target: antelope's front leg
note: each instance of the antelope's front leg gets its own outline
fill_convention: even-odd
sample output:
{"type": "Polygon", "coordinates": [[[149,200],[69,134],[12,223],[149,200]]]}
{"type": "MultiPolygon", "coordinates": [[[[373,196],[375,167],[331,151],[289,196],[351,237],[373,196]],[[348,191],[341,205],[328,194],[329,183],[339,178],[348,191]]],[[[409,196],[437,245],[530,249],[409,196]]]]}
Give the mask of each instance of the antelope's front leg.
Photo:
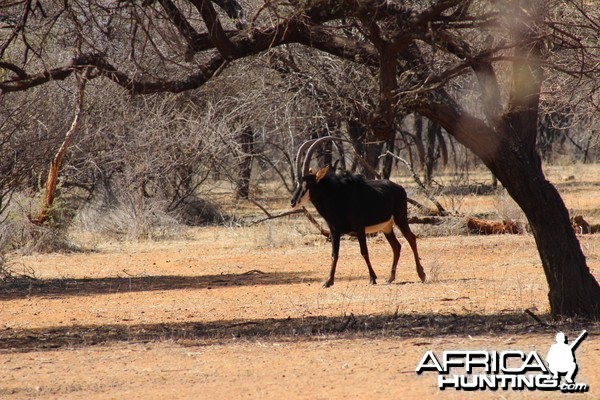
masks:
{"type": "Polygon", "coordinates": [[[335,272],[338,259],[340,243],[340,239],[341,235],[336,231],[330,230],[331,239],[332,245],[332,261],[330,270],[328,278],[323,284],[323,288],[327,288],[333,285],[334,283],[335,272]]]}

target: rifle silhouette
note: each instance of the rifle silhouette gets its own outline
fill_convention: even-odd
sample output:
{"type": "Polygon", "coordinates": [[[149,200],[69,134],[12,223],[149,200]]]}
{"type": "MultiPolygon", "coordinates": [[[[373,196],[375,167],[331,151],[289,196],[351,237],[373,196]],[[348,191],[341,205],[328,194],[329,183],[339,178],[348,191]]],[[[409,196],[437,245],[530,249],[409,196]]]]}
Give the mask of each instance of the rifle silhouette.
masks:
{"type": "Polygon", "coordinates": [[[581,334],[574,340],[569,343],[569,345],[572,351],[574,352],[581,342],[581,341],[586,338],[588,333],[587,330],[583,330],[581,334]]]}

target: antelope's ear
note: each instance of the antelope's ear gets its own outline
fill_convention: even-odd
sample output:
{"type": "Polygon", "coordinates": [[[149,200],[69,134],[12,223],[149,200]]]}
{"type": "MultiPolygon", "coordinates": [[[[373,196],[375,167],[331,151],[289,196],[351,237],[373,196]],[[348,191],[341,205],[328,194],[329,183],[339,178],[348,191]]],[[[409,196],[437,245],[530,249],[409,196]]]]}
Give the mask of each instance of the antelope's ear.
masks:
{"type": "Polygon", "coordinates": [[[316,176],[316,181],[317,183],[326,176],[330,168],[330,166],[325,166],[317,171],[316,176]]]}

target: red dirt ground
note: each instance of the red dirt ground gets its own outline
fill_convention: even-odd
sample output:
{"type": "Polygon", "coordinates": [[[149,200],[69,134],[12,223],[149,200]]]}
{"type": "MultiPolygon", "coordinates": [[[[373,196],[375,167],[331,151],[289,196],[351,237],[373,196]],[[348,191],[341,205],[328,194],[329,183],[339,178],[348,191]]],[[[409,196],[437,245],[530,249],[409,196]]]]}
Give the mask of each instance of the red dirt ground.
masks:
{"type": "MultiPolygon", "coordinates": [[[[380,237],[369,239],[369,250],[380,284],[372,287],[355,240],[343,240],[335,286],[326,290],[320,287],[328,271],[330,244],[312,232],[302,219],[276,220],[249,228],[189,228],[182,239],[157,242],[123,243],[102,242],[91,252],[8,257],[11,268],[34,273],[38,281],[20,281],[0,293],[0,399],[43,399],[233,399],[237,398],[368,399],[483,398],[563,398],[564,393],[503,391],[488,392],[439,391],[436,373],[415,374],[415,369],[426,350],[505,350],[538,351],[544,358],[558,328],[572,340],[584,328],[590,332],[576,352],[579,365],[577,381],[587,383],[591,390],[581,397],[600,398],[600,326],[566,321],[554,327],[542,325],[524,312],[527,308],[547,322],[547,286],[533,238],[529,235],[420,237],[419,248],[429,280],[425,285],[418,280],[412,255],[404,241],[396,283],[385,285],[391,262],[390,246],[380,237]]],[[[592,273],[600,280],[600,235],[579,236],[592,273]]],[[[594,185],[585,199],[574,190],[564,192],[567,205],[579,209],[598,209],[600,193],[594,185]]],[[[465,207],[485,207],[496,202],[485,196],[480,202],[468,197],[465,207]]]]}

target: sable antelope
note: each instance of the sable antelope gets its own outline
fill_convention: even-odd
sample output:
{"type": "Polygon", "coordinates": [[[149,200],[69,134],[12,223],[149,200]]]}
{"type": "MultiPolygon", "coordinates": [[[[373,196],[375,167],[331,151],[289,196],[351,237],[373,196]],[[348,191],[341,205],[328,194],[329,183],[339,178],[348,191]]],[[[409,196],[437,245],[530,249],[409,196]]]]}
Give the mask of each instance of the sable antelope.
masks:
{"type": "Polygon", "coordinates": [[[393,251],[393,263],[388,284],[395,280],[396,269],[400,254],[401,246],[393,231],[394,224],[398,226],[412,249],[416,263],[416,270],[421,281],[425,281],[426,277],[418,255],[416,239],[408,224],[407,211],[407,194],[403,187],[388,180],[368,180],[360,175],[345,174],[337,175],[326,166],[313,173],[309,170],[311,157],[317,146],[330,141],[348,141],[344,139],[331,137],[324,137],[310,140],[301,145],[296,158],[296,187],[291,200],[291,206],[296,209],[310,200],[329,226],[332,246],[332,262],[329,275],[322,287],[329,287],[333,285],[340,244],[340,235],[354,233],[359,241],[361,254],[365,260],[369,271],[371,285],[376,283],[377,277],[370,263],[366,238],[367,233],[383,232],[393,251]],[[306,156],[302,159],[306,151],[306,156]]]}

